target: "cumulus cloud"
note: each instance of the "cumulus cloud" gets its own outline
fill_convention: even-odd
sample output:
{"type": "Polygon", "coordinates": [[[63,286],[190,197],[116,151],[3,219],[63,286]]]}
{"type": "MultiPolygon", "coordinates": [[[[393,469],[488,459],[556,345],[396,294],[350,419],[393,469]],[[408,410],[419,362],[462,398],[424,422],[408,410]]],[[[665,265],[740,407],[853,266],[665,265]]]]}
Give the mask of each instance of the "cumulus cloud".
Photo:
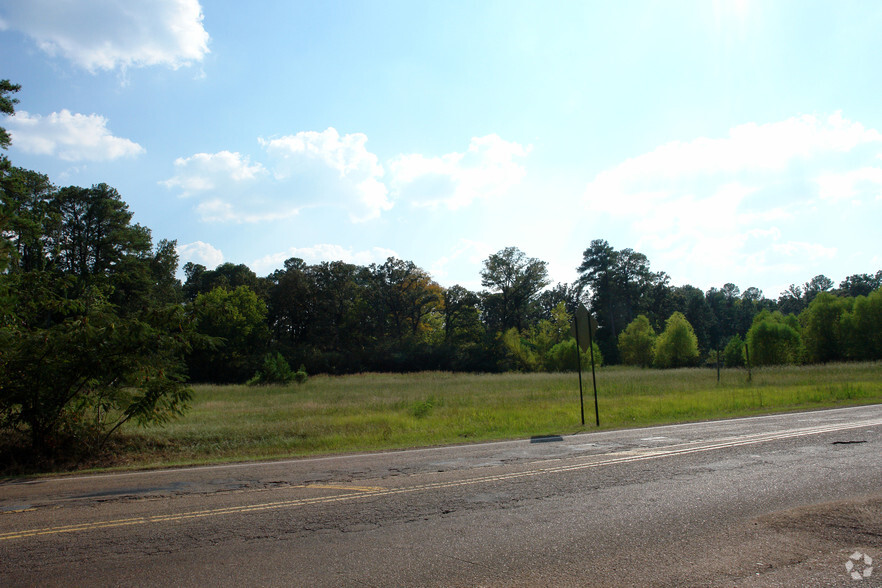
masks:
{"type": "Polygon", "coordinates": [[[114,136],[107,127],[107,119],[96,114],[86,115],[72,113],[65,109],[47,116],[32,115],[25,111],[19,111],[6,122],[15,147],[27,153],[56,156],[65,161],[103,161],[138,155],[144,152],[144,148],[131,140],[114,136]]]}
{"type": "Polygon", "coordinates": [[[247,156],[228,151],[222,151],[214,154],[199,153],[189,157],[176,159],[174,165],[177,171],[176,175],[161,183],[170,188],[180,188],[184,197],[190,196],[197,193],[215,190],[230,183],[242,183],[256,179],[266,171],[260,163],[252,164],[247,156]]]}
{"type": "Polygon", "coordinates": [[[529,154],[530,148],[514,142],[505,141],[495,134],[473,138],[465,152],[455,152],[433,157],[417,154],[400,155],[390,162],[391,184],[396,199],[431,208],[443,206],[453,210],[467,206],[477,199],[497,196],[504,193],[522,180],[526,173],[525,168],[515,160],[529,154]]]}
{"type": "Polygon", "coordinates": [[[688,275],[690,267],[712,272],[724,259],[727,265],[740,262],[767,271],[830,258],[836,248],[810,242],[812,234],[822,236],[820,220],[834,218],[841,213],[841,201],[852,203],[874,203],[882,191],[882,170],[874,161],[882,143],[882,133],[836,114],[825,117],[802,116],[767,124],[750,123],[733,128],[726,137],[668,143],[598,174],[584,192],[584,205],[594,213],[606,213],[612,219],[626,220],[639,239],[635,246],[661,253],[661,266],[674,275],[688,275]]]}
{"type": "Polygon", "coordinates": [[[253,162],[249,156],[236,152],[201,153],[175,160],[175,175],[160,183],[168,188],[178,190],[181,196],[199,198],[196,208],[203,220],[209,222],[261,222],[290,218],[305,209],[334,208],[342,210],[353,223],[375,220],[400,201],[426,206],[444,205],[451,209],[463,207],[477,199],[502,194],[525,176],[524,167],[515,160],[528,154],[529,149],[494,135],[472,139],[467,151],[431,157],[420,154],[400,155],[390,161],[387,169],[367,146],[368,138],[362,133],[341,134],[334,127],[321,131],[304,131],[279,137],[258,139],[265,162],[253,162]]]}
{"type": "Polygon", "coordinates": [[[293,257],[299,258],[310,264],[315,264],[324,261],[340,261],[360,265],[368,265],[372,263],[384,263],[388,257],[399,257],[395,251],[386,248],[374,247],[370,249],[358,251],[343,246],[331,244],[319,244],[309,247],[292,247],[285,251],[267,255],[252,262],[249,266],[259,273],[269,273],[283,266],[284,261],[293,257]]]}
{"type": "Polygon", "coordinates": [[[346,206],[352,221],[361,221],[377,218],[382,212],[392,208],[386,185],[382,181],[384,171],[376,155],[366,149],[367,137],[361,133],[340,135],[336,129],[329,128],[322,132],[308,131],[271,139],[260,139],[260,143],[273,161],[273,171],[278,182],[294,181],[313,194],[321,197],[324,202],[346,206]]]}
{"type": "Polygon", "coordinates": [[[53,0],[29,0],[25,2],[4,2],[0,10],[0,19],[4,27],[21,31],[33,39],[41,50],[51,56],[60,56],[91,72],[121,68],[163,65],[176,69],[202,60],[209,51],[208,46],[209,36],[203,27],[203,12],[198,0],[154,0],[150,2],[133,2],[129,0],[82,0],[75,2],[60,2],[53,0]]]}
{"type": "Polygon", "coordinates": [[[216,267],[224,262],[224,257],[222,251],[207,243],[200,241],[177,246],[177,250],[182,266],[187,262],[191,262],[203,265],[211,269],[216,267]]]}

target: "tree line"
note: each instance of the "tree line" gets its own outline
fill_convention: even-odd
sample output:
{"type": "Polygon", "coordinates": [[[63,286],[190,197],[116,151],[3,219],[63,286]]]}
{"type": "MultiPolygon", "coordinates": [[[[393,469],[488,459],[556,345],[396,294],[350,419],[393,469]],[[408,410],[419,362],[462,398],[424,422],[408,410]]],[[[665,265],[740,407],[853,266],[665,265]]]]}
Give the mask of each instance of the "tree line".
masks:
{"type": "MultiPolygon", "coordinates": [[[[593,240],[584,251],[575,283],[551,284],[546,263],[510,246],[485,258],[480,274],[482,290],[472,291],[459,285],[443,287],[414,262],[393,258],[366,266],[331,260],[314,264],[293,257],[267,276],[259,276],[244,264],[224,263],[212,269],[192,262],[182,266],[184,280],[177,279],[179,261],[174,240],[153,241],[150,230],[135,223],[121,195],[109,185],[55,187],[43,173],[12,166],[4,155],[0,169],[0,432],[29,435],[32,448],[45,452],[73,437],[99,446],[125,422],[162,422],[180,413],[190,396],[187,381],[226,383],[303,379],[309,373],[442,370],[479,372],[576,370],[577,348],[570,329],[575,308],[584,302],[598,322],[593,352],[596,363],[672,367],[700,365],[722,355],[727,365],[790,363],[882,359],[882,272],[849,276],[838,285],[824,275],[791,287],[774,301],[752,286],[743,291],[731,283],[704,291],[692,286],[671,286],[668,274],[651,270],[647,256],[631,249],[616,250],[604,239],[593,240]]],[[[3,113],[12,113],[16,87],[3,80],[0,92],[3,113]]],[[[0,137],[4,149],[10,142],[4,130],[0,137]]]]}

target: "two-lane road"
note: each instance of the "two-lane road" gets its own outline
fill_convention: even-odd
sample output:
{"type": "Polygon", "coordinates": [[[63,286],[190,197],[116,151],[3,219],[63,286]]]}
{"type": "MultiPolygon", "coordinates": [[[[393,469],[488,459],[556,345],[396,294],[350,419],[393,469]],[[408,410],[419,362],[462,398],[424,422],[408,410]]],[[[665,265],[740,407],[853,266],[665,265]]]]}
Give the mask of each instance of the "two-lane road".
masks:
{"type": "MultiPolygon", "coordinates": [[[[300,585],[304,586],[507,585],[784,585],[856,585],[844,565],[855,552],[882,559],[882,405],[836,410],[466,446],[172,470],[53,478],[0,484],[0,585],[300,585]]],[[[882,568],[861,580],[866,585],[880,585],[882,568]]],[[[864,559],[851,566],[866,573],[864,559]]]]}

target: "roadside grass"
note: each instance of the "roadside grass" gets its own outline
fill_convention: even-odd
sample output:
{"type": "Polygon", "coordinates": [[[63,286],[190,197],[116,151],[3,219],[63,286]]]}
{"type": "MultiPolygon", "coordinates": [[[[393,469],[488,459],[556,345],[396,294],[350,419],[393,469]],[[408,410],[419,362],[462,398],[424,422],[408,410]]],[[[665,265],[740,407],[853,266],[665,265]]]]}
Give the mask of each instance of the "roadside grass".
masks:
{"type": "MultiPolygon", "coordinates": [[[[152,467],[391,449],[563,434],[595,430],[591,375],[583,374],[586,426],[580,424],[578,379],[576,374],[460,374],[430,372],[413,374],[365,374],[337,377],[313,376],[304,385],[272,386],[196,386],[188,414],[162,428],[126,429],[118,442],[109,467],[152,467]]],[[[613,429],[882,402],[882,362],[754,369],[749,382],[747,370],[723,370],[718,384],[715,369],[650,370],[616,367],[598,369],[597,380],[601,429],[613,429]]]]}

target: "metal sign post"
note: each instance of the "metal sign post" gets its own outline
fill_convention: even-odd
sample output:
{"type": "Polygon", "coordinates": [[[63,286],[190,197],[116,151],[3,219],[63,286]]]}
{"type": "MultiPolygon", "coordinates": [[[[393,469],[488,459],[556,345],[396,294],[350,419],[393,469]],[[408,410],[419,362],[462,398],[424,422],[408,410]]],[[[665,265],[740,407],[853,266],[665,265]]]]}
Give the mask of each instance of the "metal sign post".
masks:
{"type": "Polygon", "coordinates": [[[581,347],[579,335],[580,328],[579,330],[578,312],[574,318],[575,321],[573,330],[575,335],[577,345],[576,348],[576,356],[579,381],[580,403],[581,419],[581,423],[584,427],[585,423],[583,393],[580,351],[581,347]]]}
{"type": "Polygon", "coordinates": [[[579,371],[580,395],[580,404],[582,408],[582,424],[585,425],[584,414],[584,407],[582,390],[581,367],[581,358],[579,355],[579,348],[583,351],[590,352],[595,405],[596,424],[599,428],[599,411],[596,382],[595,363],[593,355],[593,337],[592,332],[597,326],[595,320],[590,315],[584,305],[580,303],[575,313],[573,330],[575,333],[577,345],[577,360],[579,371]]]}

